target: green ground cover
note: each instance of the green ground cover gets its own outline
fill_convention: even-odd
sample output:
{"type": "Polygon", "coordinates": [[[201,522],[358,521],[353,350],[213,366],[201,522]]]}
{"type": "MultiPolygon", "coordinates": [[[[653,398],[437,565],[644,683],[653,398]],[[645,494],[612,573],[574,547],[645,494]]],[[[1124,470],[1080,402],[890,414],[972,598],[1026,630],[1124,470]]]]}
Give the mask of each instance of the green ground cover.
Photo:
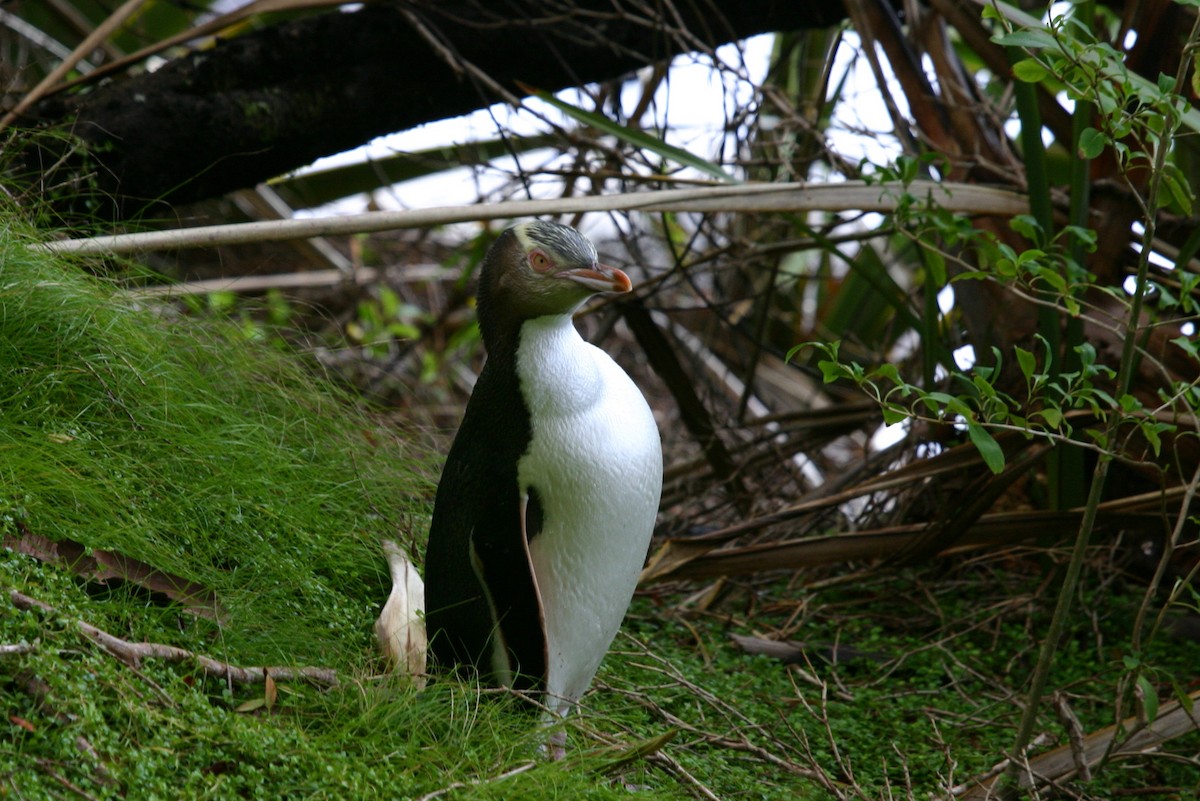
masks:
{"type": "MultiPolygon", "coordinates": [[[[239,327],[173,317],[121,295],[113,284],[42,254],[12,230],[0,237],[0,530],[8,546],[0,550],[0,693],[6,713],[0,745],[0,796],[15,798],[185,798],[724,799],[927,798],[990,768],[1011,744],[1021,696],[1053,598],[1054,554],[1031,551],[919,568],[829,572],[726,585],[703,607],[688,599],[695,586],[650,587],[636,599],[628,624],[569,731],[568,759],[548,762],[538,750],[544,734],[509,696],[440,678],[421,691],[385,674],[373,648],[371,624],[389,588],[378,540],[394,535],[413,546],[423,534],[437,459],[396,438],[281,352],[246,337],[239,327]],[[195,661],[120,661],[79,631],[81,621],[128,641],[168,644],[235,665],[316,666],[336,674],[336,686],[282,678],[270,685],[233,683],[206,674],[195,661]],[[199,587],[192,595],[159,591],[127,575],[102,580],[58,559],[24,553],[38,540],[79,542],[87,553],[119,554],[199,587]],[[796,665],[744,653],[730,637],[761,634],[808,643],[796,665]],[[12,592],[40,601],[50,609],[18,610],[12,592]]],[[[1086,595],[1050,685],[1062,689],[1086,732],[1110,723],[1140,589],[1114,574],[1086,595]]],[[[1164,757],[1109,771],[1081,790],[1100,799],[1115,788],[1200,786],[1194,763],[1164,757]]],[[[1150,653],[1161,694],[1197,681],[1200,646],[1163,636],[1150,653]]],[[[1041,724],[1053,744],[1066,738],[1050,708],[1041,724]]]]}

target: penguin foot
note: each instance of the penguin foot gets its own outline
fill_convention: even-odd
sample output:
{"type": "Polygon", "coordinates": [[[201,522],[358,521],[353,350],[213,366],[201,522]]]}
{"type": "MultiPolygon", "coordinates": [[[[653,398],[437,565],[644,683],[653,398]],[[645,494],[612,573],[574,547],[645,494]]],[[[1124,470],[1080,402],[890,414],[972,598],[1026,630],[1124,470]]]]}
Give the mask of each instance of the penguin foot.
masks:
{"type": "Polygon", "coordinates": [[[548,739],[545,749],[548,758],[553,761],[562,761],[565,757],[565,750],[567,735],[566,728],[560,727],[553,731],[548,739]]]}

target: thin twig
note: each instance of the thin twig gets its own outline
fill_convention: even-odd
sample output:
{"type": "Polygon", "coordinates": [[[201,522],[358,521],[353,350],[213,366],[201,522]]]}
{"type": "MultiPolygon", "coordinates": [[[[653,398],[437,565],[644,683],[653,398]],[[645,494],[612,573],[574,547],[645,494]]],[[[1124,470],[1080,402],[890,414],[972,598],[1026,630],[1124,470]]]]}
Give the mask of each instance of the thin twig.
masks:
{"type": "Polygon", "coordinates": [[[48,759],[40,757],[35,757],[34,761],[43,772],[53,780],[59,784],[87,801],[97,801],[96,796],[89,793],[60,774],[55,770],[52,762],[48,759]]]}
{"type": "Polygon", "coordinates": [[[422,796],[418,801],[431,801],[457,789],[494,783],[511,777],[527,771],[536,766],[536,762],[525,762],[510,770],[493,777],[489,777],[468,782],[455,782],[445,787],[422,796]]]}
{"type": "Polygon", "coordinates": [[[104,41],[144,4],[147,0],[129,0],[96,27],[74,50],[69,57],[65,59],[52,70],[6,114],[0,120],[0,131],[4,130],[27,109],[44,96],[65,76],[90,53],[104,41]]]}
{"type": "MultiPolygon", "coordinates": [[[[1166,540],[1152,579],[1146,588],[1134,622],[1132,641],[1135,653],[1142,651],[1144,625],[1152,602],[1156,598],[1163,579],[1177,548],[1186,525],[1191,518],[1190,514],[1193,501],[1200,486],[1200,464],[1198,464],[1191,480],[1187,485],[1171,534],[1166,540]]],[[[1144,638],[1145,642],[1152,640],[1163,622],[1176,596],[1176,590],[1172,590],[1170,601],[1162,606],[1152,624],[1149,635],[1144,638]]]]}

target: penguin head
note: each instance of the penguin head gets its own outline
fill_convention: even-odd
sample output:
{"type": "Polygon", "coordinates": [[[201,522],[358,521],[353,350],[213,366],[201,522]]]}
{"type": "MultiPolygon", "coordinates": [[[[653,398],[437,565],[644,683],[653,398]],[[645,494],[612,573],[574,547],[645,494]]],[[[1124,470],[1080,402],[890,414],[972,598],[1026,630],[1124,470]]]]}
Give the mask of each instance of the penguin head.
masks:
{"type": "Polygon", "coordinates": [[[594,244],[573,228],[553,222],[536,220],[515,225],[507,229],[489,249],[481,268],[478,315],[487,340],[489,330],[504,326],[519,326],[523,321],[541,316],[571,314],[588,298],[599,293],[625,293],[633,287],[624,271],[599,263],[594,244]]]}

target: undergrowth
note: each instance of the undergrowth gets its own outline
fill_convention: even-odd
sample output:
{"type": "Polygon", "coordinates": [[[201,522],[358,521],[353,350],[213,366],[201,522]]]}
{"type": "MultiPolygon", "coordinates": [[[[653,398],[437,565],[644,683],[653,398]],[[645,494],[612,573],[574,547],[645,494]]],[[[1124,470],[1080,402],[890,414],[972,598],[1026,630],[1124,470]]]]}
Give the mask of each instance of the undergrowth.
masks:
{"type": "MultiPolygon", "coordinates": [[[[687,798],[753,799],[928,798],[989,769],[1006,752],[1048,608],[1046,571],[1060,570],[1053,555],[1029,550],[917,569],[803,574],[749,583],[723,582],[700,594],[687,585],[645,589],[569,731],[567,759],[547,762],[540,749],[546,733],[509,695],[439,678],[420,691],[385,673],[373,653],[370,625],[389,589],[378,540],[396,535],[413,549],[423,534],[432,474],[426,455],[379,430],[371,419],[274,348],[248,340],[237,326],[176,319],[130,300],[110,281],[85,276],[10,230],[0,240],[0,574],[0,693],[6,712],[0,744],[0,798],[534,799],[687,798]],[[320,666],[337,672],[333,688],[288,679],[247,685],[214,678],[193,661],[123,663],[81,633],[82,621],[130,642],[161,642],[238,665],[320,666]],[[119,577],[90,575],[51,557],[44,541],[78,541],[88,553],[117,553],[210,590],[217,608],[204,609],[119,577]],[[792,664],[744,653],[729,636],[805,641],[792,664]],[[33,597],[50,609],[17,610],[8,593],[33,597]]],[[[1141,589],[1124,590],[1118,573],[1085,596],[1052,677],[1088,732],[1107,724],[1141,589]]],[[[1079,798],[1107,798],[1112,787],[1198,789],[1194,760],[1147,757],[1072,792],[1079,798]]],[[[1167,698],[1170,677],[1187,687],[1199,680],[1200,645],[1166,637],[1152,659],[1167,698]]],[[[1049,744],[1065,741],[1061,723],[1048,714],[1038,722],[1049,744]]],[[[1177,754],[1197,750],[1195,734],[1172,745],[1177,754]]]]}

